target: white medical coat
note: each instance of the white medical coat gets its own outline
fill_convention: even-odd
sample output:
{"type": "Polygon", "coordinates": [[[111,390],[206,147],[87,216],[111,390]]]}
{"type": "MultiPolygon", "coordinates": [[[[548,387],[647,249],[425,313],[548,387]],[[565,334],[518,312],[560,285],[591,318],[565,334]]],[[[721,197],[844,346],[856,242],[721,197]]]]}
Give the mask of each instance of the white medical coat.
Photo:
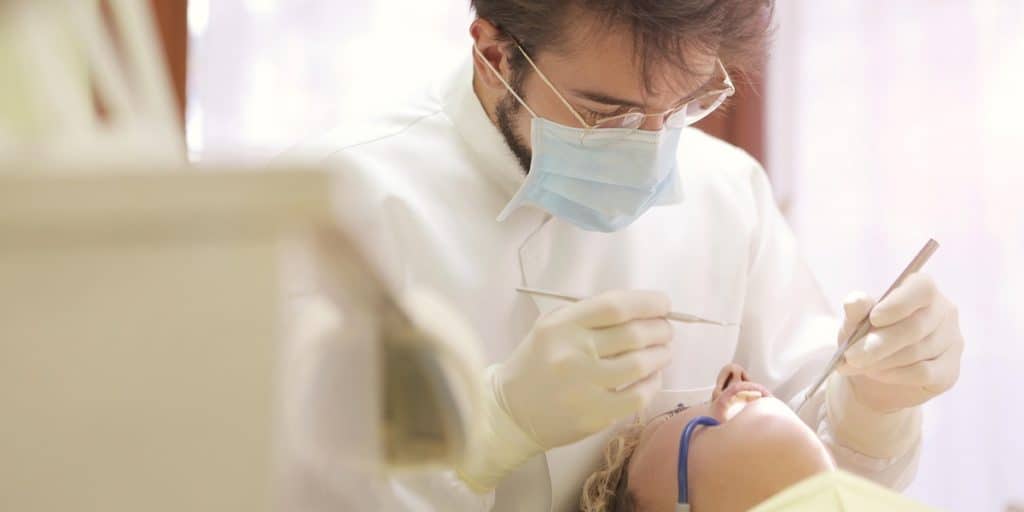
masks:
{"type": "MultiPolygon", "coordinates": [[[[515,292],[518,285],[586,296],[613,289],[649,289],[668,293],[673,309],[740,325],[732,328],[674,323],[673,362],[663,373],[665,390],[648,410],[655,413],[682,402],[707,400],[719,368],[733,360],[785,401],[809,386],[835,347],[837,324],[775,203],[762,167],[743,151],[694,129],[684,129],[678,152],[683,198],[677,204],[655,207],[626,229],[613,233],[586,232],[535,207],[522,207],[501,223],[495,219],[524,180],[524,172],[483,109],[472,87],[472,66],[467,62],[426,96],[364,128],[357,139],[332,134],[294,150],[289,156],[326,162],[344,176],[342,188],[334,191],[340,208],[363,219],[382,268],[396,288],[419,285],[437,289],[461,311],[479,333],[488,363],[504,361],[527,333],[540,314],[561,304],[515,292]]],[[[304,477],[305,509],[350,509],[374,489],[376,509],[497,510],[575,510],[584,478],[595,469],[609,431],[533,458],[505,479],[492,495],[475,495],[448,470],[402,476],[356,485],[329,460],[292,469],[304,477]]],[[[903,434],[901,444],[912,447],[894,457],[879,459],[846,448],[833,437],[821,390],[802,416],[830,447],[841,467],[892,486],[906,485],[916,468],[920,422],[903,434]]],[[[331,389],[307,390],[332,379],[316,373],[344,371],[344,361],[329,362],[330,354],[324,353],[301,401],[310,412],[309,421],[315,423],[323,408],[344,408],[346,404],[333,402],[331,389]]],[[[327,457],[340,455],[324,428],[312,425],[327,457]]],[[[325,327],[321,338],[342,335],[325,327]]]]}

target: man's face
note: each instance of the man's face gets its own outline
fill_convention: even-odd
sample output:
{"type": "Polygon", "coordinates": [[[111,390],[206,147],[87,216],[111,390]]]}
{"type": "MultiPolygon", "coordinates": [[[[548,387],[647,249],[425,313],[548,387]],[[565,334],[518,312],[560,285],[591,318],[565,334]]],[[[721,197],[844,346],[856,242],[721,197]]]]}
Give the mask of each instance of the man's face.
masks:
{"type": "MultiPolygon", "coordinates": [[[[690,71],[683,71],[669,62],[650,61],[647,76],[651,77],[651,84],[645,83],[643,71],[635,54],[633,37],[627,29],[594,28],[591,24],[575,21],[570,24],[570,33],[561,47],[549,49],[539,48],[530,56],[539,69],[588,124],[593,124],[600,119],[635,111],[647,113],[660,113],[678,106],[701,91],[721,85],[714,82],[716,66],[714,55],[685,55],[690,71]]],[[[527,62],[513,78],[512,85],[539,117],[567,126],[583,128],[580,122],[527,62]]],[[[528,170],[531,157],[530,130],[531,115],[507,92],[495,107],[498,126],[523,168],[528,170]]],[[[653,116],[646,119],[641,130],[660,130],[664,120],[653,116]]],[[[510,46],[508,52],[519,52],[514,46],[510,46]]]]}

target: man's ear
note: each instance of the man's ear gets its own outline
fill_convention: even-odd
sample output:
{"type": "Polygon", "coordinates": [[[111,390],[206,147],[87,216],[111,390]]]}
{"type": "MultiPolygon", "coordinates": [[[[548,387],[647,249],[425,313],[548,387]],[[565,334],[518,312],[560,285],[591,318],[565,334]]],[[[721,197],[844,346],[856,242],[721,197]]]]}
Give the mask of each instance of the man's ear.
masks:
{"type": "Polygon", "coordinates": [[[511,68],[507,53],[510,46],[505,38],[503,38],[501,30],[485,19],[478,18],[470,25],[470,34],[473,39],[475,47],[473,58],[475,74],[483,85],[504,93],[507,89],[495,75],[494,71],[484,63],[482,59],[486,59],[497,72],[507,81],[511,79],[511,68]]]}

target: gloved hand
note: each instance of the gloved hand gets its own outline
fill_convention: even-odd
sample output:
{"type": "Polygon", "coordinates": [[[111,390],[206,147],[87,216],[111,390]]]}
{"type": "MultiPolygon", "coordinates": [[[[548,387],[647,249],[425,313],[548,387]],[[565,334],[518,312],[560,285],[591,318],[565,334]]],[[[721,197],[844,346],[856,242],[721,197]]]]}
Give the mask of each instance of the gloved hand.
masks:
{"type": "Polygon", "coordinates": [[[533,455],[547,449],[571,443],[604,429],[617,420],[642,410],[661,386],[661,370],[670,363],[670,351],[667,346],[673,332],[665,317],[671,307],[668,298],[661,293],[638,291],[614,291],[563,307],[539,318],[530,333],[507,360],[488,369],[485,382],[489,397],[485,420],[474,436],[458,471],[461,478],[477,491],[493,489],[504,475],[533,455]]]}
{"type": "Polygon", "coordinates": [[[875,300],[861,293],[851,295],[844,304],[845,318],[839,337],[841,343],[870,310],[871,331],[846,352],[844,363],[839,366],[838,373],[848,378],[857,401],[878,412],[892,412],[921,404],[949,389],[958,380],[964,341],[959,327],[957,309],[937,288],[933,279],[924,274],[916,273],[911,275],[872,311],[875,300]]]}

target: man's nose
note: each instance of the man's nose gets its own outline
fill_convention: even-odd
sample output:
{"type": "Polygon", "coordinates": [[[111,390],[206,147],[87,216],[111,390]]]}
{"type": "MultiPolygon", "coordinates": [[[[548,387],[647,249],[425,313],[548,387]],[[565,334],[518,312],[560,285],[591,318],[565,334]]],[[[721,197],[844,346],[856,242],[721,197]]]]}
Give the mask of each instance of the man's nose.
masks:
{"type": "Polygon", "coordinates": [[[640,127],[641,130],[648,131],[658,131],[663,129],[665,122],[664,116],[660,115],[654,115],[645,117],[640,127]]]}

